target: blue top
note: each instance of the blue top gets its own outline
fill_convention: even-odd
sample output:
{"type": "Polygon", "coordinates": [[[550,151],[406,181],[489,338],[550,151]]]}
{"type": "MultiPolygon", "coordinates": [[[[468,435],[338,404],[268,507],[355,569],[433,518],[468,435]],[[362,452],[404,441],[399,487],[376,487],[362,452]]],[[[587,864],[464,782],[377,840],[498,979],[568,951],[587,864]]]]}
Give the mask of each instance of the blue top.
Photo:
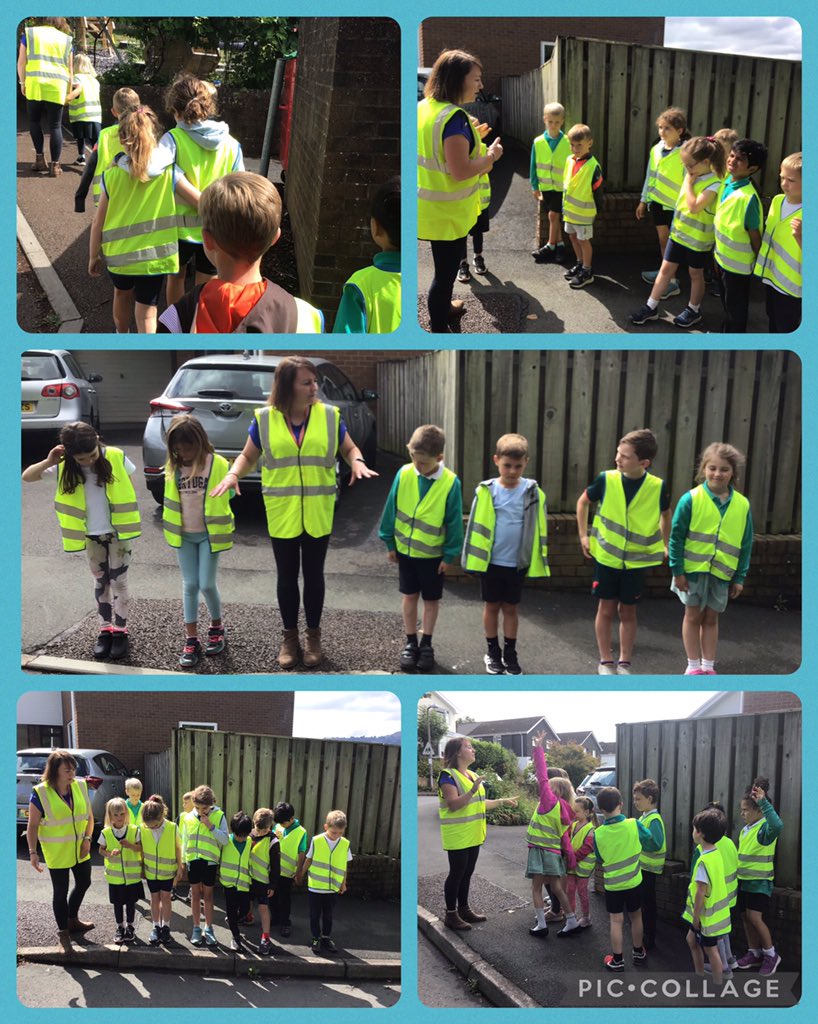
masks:
{"type": "Polygon", "coordinates": [[[495,530],[491,553],[491,564],[506,567],[516,568],[523,528],[525,492],[528,481],[522,477],[515,488],[505,488],[496,477],[488,483],[495,512],[495,530]]]}
{"type": "MultiPolygon", "coordinates": [[[[460,479],[456,476],[447,497],[444,521],[445,540],[442,561],[450,565],[455,561],[462,548],[464,531],[463,526],[462,490],[460,479]]],[[[384,507],[378,535],[390,551],[396,551],[395,532],[394,531],[398,484],[401,472],[397,472],[384,507]]],[[[439,476],[439,471],[433,480],[418,474],[419,494],[421,501],[425,497],[433,483],[439,476]]]]}
{"type": "MultiPolygon", "coordinates": [[[[532,143],[530,162],[530,183],[533,190],[539,190],[539,183],[536,166],[535,146],[532,143]]],[[[559,131],[558,135],[552,138],[546,129],[537,139],[541,137],[544,138],[553,153],[564,135],[563,131],[559,131]]],[[[547,188],[545,191],[554,191],[547,188]]]]}
{"type": "MultiPolygon", "coordinates": [[[[254,415],[247,433],[256,447],[261,450],[262,448],[259,429],[257,420],[254,415]]],[[[303,432],[306,426],[309,417],[309,413],[307,417],[301,424],[290,423],[297,443],[300,447],[303,432]]],[[[342,416],[339,427],[339,449],[347,434],[347,429],[342,416]]]]}
{"type": "MultiPolygon", "coordinates": [[[[347,282],[344,286],[333,329],[333,333],[368,333],[365,298],[361,290],[356,284],[347,282]]],[[[373,265],[383,272],[401,274],[400,250],[391,250],[378,252],[373,259],[373,265]]]]}
{"type": "Polygon", "coordinates": [[[469,152],[471,153],[474,148],[474,137],[472,129],[467,116],[464,111],[457,111],[448,121],[444,127],[442,135],[443,140],[454,136],[461,135],[465,137],[469,144],[469,152]]]}
{"type": "MultiPolygon", "coordinates": [[[[684,573],[684,544],[689,530],[692,512],[692,492],[688,491],[680,499],[673,514],[669,545],[669,563],[672,576],[682,575],[697,577],[703,573],[684,573]]],[[[748,515],[741,546],[737,570],[731,582],[743,585],[748,573],[753,540],[752,510],[748,509],[748,515]]],[[[734,490],[731,485],[728,497],[723,502],[711,492],[705,481],[702,486],[717,508],[722,519],[730,504],[734,490]]]]}
{"type": "Polygon", "coordinates": [[[731,194],[741,188],[749,187],[752,192],[745,215],[744,227],[748,232],[752,230],[760,231],[761,225],[761,209],[759,199],[750,178],[739,179],[735,181],[728,177],[725,181],[722,193],[718,203],[722,203],[731,194]]]}

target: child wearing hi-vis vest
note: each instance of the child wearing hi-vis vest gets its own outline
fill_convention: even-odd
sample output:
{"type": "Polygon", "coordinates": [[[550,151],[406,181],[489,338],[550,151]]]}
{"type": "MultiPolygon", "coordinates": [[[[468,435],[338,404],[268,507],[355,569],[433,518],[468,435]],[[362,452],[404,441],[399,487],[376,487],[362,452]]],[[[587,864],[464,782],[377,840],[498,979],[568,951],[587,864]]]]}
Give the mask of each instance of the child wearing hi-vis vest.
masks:
{"type": "Polygon", "coordinates": [[[70,89],[66,97],[69,107],[69,121],[77,144],[78,154],[75,164],[82,165],[86,164],[85,151],[86,141],[92,146],[97,142],[101,130],[102,111],[100,103],[100,85],[95,67],[86,53],[79,53],[74,56],[73,69],[74,73],[70,89]]]}
{"type": "Polygon", "coordinates": [[[104,862],[104,874],[109,886],[109,901],[113,905],[116,924],[115,943],[131,943],[136,939],[134,926],[136,902],[144,897],[142,882],[142,849],[136,824],[130,821],[128,809],[123,798],[117,797],[106,802],[104,826],[98,839],[99,850],[104,862]]]}
{"type": "Polygon", "coordinates": [[[225,633],[221,615],[221,599],[216,580],[220,552],[231,549],[233,543],[234,519],[229,503],[235,492],[231,489],[216,497],[211,496],[211,489],[223,481],[229,470],[228,460],[216,453],[200,421],[184,413],[173,418],[166,434],[167,454],[164,483],[163,514],[164,536],[169,545],[175,549],[183,580],[183,601],[185,641],[179,664],[182,668],[194,668],[202,655],[202,645],[198,638],[198,614],[199,592],[204,596],[211,618],[204,654],[212,657],[225,651],[225,633]]]}
{"type": "Polygon", "coordinates": [[[345,282],[332,333],[390,333],[399,327],[401,319],[401,233],[400,229],[401,191],[400,177],[393,177],[374,192],[370,212],[370,232],[373,240],[381,251],[375,255],[372,265],[356,272],[345,282]]]}
{"type": "Polygon", "coordinates": [[[115,118],[116,123],[101,130],[95,144],[86,160],[81,179],[75,195],[75,213],[85,213],[85,202],[89,189],[92,190],[94,206],[98,206],[101,189],[102,172],[110,167],[114,156],[122,150],[118,132],[119,122],[125,114],[137,108],[140,104],[139,96],[132,88],[124,87],[117,90],[112,97],[111,115],[115,118]]]}
{"type": "Polygon", "coordinates": [[[493,460],[498,472],[497,478],[485,480],[477,485],[463,544],[462,563],[464,570],[481,574],[481,594],[483,601],[483,620],[487,649],[484,660],[489,674],[522,674],[517,652],[518,612],[524,578],[549,577],[547,542],[546,498],[536,481],[522,476],[528,462],[528,442],[521,434],[505,434],[498,439],[493,460]],[[504,644],[501,651],[498,633],[502,614],[504,644]]]}
{"type": "Polygon", "coordinates": [[[455,561],[463,540],[461,484],[456,475],[442,463],[446,435],[437,425],[425,424],[414,431],[407,445],[411,462],[398,471],[387,499],[380,523],[379,536],[387,547],[389,561],[398,565],[403,621],[407,642],[400,656],[401,670],[428,672],[434,668],[433,633],[439,612],[445,573],[455,561]],[[418,602],[423,598],[422,639],[418,644],[417,627],[418,602]]]}
{"type": "Polygon", "coordinates": [[[801,323],[802,287],[802,152],[786,156],[780,167],[780,181],[781,193],[773,197],[768,213],[760,248],[753,273],[760,277],[765,287],[766,308],[770,333],[789,333],[796,330],[801,323]]]}
{"type": "Polygon", "coordinates": [[[230,949],[235,952],[243,951],[242,937],[239,931],[239,922],[247,916],[250,906],[250,866],[251,846],[249,839],[253,826],[252,820],[244,811],[238,811],[230,818],[230,832],[227,843],[221,848],[219,874],[219,879],[224,895],[227,920],[232,936],[230,949]]]}
{"type": "Polygon", "coordinates": [[[190,941],[193,946],[216,946],[217,940],[212,926],[213,918],[213,892],[222,848],[228,841],[227,826],[224,811],[217,806],[214,792],[209,786],[201,785],[194,790],[193,796],[194,810],[185,817],[183,833],[184,843],[182,853],[191,887],[191,901],[192,931],[190,941]],[[201,928],[202,902],[204,906],[205,928],[201,928]]]}
{"type": "MultiPolygon", "coordinates": [[[[274,818],[271,808],[264,807],[256,810],[253,815],[253,828],[250,834],[250,856],[249,860],[250,880],[250,899],[258,904],[262,932],[258,950],[261,955],[269,955],[273,952],[270,935],[271,923],[271,915],[270,906],[280,881],[280,846],[278,838],[273,832],[274,818]]],[[[252,923],[252,915],[249,911],[244,922],[252,923]]]]}
{"type": "Polygon", "coordinates": [[[687,933],[687,943],[691,952],[695,973],[704,976],[704,953],[707,958],[715,985],[720,986],[723,981],[723,968],[718,949],[718,937],[729,933],[731,928],[730,900],[725,879],[724,861],[716,845],[724,834],[726,817],[714,808],[697,813],[692,822],[692,837],[701,852],[692,869],[683,918],[690,926],[687,933]]]}
{"type": "Polygon", "coordinates": [[[353,858],[349,841],[343,836],[347,826],[346,814],[340,810],[331,810],[326,816],[324,832],[311,838],[303,868],[308,880],[310,926],[312,938],[311,947],[314,954],[323,950],[336,953],[337,947],[331,937],[333,922],[333,912],[338,895],[347,892],[346,877],[349,863],[353,858]]]}
{"type": "Polygon", "coordinates": [[[656,877],[662,874],[666,857],[666,832],[664,822],[657,808],[660,794],[659,788],[655,780],[648,778],[635,783],[632,792],[634,806],[640,814],[639,820],[650,832],[658,846],[656,852],[642,852],[640,860],[642,872],[642,900],[643,944],[648,951],[655,946],[657,917],[656,896],[656,877]]]}
{"type": "Polygon", "coordinates": [[[568,867],[566,887],[568,913],[576,915],[579,928],[583,929],[591,926],[589,893],[589,878],[595,867],[596,862],[593,843],[596,816],[593,803],[588,797],[576,797],[573,802],[574,819],[569,829],[569,836],[575,859],[574,867],[568,867]],[[580,915],[576,914],[578,900],[580,915]]]}
{"type": "Polygon", "coordinates": [[[735,600],[740,596],[748,572],[753,540],[753,523],[748,499],[735,489],[745,457],[732,445],[719,442],[708,445],[701,454],[696,479],[699,484],[680,499],[673,516],[669,547],[670,568],[673,579],[671,587],[685,606],[682,635],[688,662],[684,675],[714,675],[719,629],[719,615],[725,611],[729,599],[735,600]]]}
{"type": "Polygon", "coordinates": [[[121,449],[104,445],[93,427],[80,421],[65,425],[60,432],[60,443],[51,450],[45,459],[26,468],[22,475],[23,482],[35,482],[46,476],[57,475],[55,505],[64,550],[70,552],[85,551],[94,583],[94,594],[98,611],[100,632],[93,649],[94,658],[123,659],[128,653],[127,619],[129,602],[127,576],[131,555],[131,541],[142,533],[135,491],[130,478],[136,467],[121,449]]]}
{"type": "Polygon", "coordinates": [[[143,805],[142,797],[143,785],[140,779],[132,777],[125,780],[124,788],[126,797],[126,806],[129,813],[129,819],[132,824],[139,826],[142,820],[141,813],[143,805]]]}
{"type": "Polygon", "coordinates": [[[133,309],[138,333],[156,333],[157,306],[165,275],[178,272],[179,262],[175,195],[193,207],[197,206],[200,194],[174,164],[170,151],[157,145],[159,121],[150,107],[140,106],[123,116],[117,127],[122,151],[115,156],[111,167],[102,173],[100,202],[90,232],[88,274],[97,278],[106,267],[114,287],[113,319],[118,334],[130,331],[131,294],[133,290],[133,309]]]}
{"type": "Polygon", "coordinates": [[[563,275],[572,289],[581,289],[593,282],[592,257],[593,223],[601,203],[603,179],[601,168],[597,160],[591,153],[594,141],[589,126],[577,123],[567,133],[571,154],[565,165],[562,211],[565,231],[571,241],[575,256],[575,264],[563,275]]]}
{"type": "Polygon", "coordinates": [[[284,800],[276,804],[273,813],[280,850],[281,872],[270,910],[271,916],[271,924],[279,927],[281,936],[285,938],[291,935],[291,895],[293,883],[301,885],[303,869],[307,848],[307,831],[296,818],[293,806],[284,800]]]}
{"type": "Polygon", "coordinates": [[[183,874],[182,850],[178,829],[175,823],[166,818],[167,809],[163,799],[152,796],[142,806],[142,821],[139,832],[142,851],[144,873],[151,896],[152,929],[148,939],[151,946],[170,941],[170,930],[172,895],[174,884],[179,882],[183,874]]]}
{"type": "Polygon", "coordinates": [[[769,800],[769,780],[758,776],[745,792],[741,804],[741,815],[745,824],[739,836],[738,851],[738,881],[737,908],[742,917],[748,947],[747,951],[736,963],[737,968],[743,970],[758,967],[759,974],[765,976],[775,973],[782,959],[775,949],[769,928],[762,918],[769,911],[774,879],[774,862],[777,839],[783,830],[783,824],[769,800]]]}
{"type": "MultiPolygon", "coordinates": [[[[706,811],[716,810],[723,820],[724,834],[714,843],[722,859],[729,911],[737,904],[738,851],[735,844],[728,834],[729,824],[723,805],[716,801],[711,801],[702,809],[706,811]]],[[[722,965],[722,976],[729,979],[737,967],[737,961],[732,951],[729,931],[718,935],[718,950],[722,965]]],[[[691,861],[691,878],[694,874],[696,864],[702,852],[701,845],[695,845],[691,861]]],[[[709,962],[704,964],[704,971],[712,974],[712,968],[709,962]]]]}
{"type": "Polygon", "coordinates": [[[532,145],[530,165],[530,185],[539,203],[539,221],[538,240],[542,237],[544,219],[548,224],[547,242],[530,253],[537,263],[555,262],[563,264],[565,257],[565,247],[560,226],[565,166],[571,154],[571,147],[567,137],[562,130],[565,118],[565,111],[562,104],[553,102],[545,104],[543,111],[544,132],[536,137],[532,145]]]}

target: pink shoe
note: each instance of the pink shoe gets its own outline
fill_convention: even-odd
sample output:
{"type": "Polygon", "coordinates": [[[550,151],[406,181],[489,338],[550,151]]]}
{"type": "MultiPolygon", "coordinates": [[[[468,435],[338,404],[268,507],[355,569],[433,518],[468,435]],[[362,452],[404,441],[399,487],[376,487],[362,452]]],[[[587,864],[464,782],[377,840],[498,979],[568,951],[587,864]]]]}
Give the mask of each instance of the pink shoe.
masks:
{"type": "Polygon", "coordinates": [[[774,974],[781,962],[781,958],[777,953],[774,955],[764,955],[759,970],[759,975],[769,975],[774,974]]]}
{"type": "Polygon", "coordinates": [[[702,669],[700,674],[705,675],[717,675],[716,669],[712,668],[714,669],[702,669]]]}
{"type": "Polygon", "coordinates": [[[688,666],[683,674],[687,676],[697,675],[701,675],[705,674],[704,670],[700,666],[698,667],[692,668],[688,666]]]}

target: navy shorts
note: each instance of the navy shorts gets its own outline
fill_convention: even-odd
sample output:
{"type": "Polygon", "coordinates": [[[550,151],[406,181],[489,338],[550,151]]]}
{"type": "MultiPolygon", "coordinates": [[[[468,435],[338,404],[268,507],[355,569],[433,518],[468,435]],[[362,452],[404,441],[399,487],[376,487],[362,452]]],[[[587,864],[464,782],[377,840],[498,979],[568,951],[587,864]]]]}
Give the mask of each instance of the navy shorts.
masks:
{"type": "Polygon", "coordinates": [[[436,601],[442,598],[444,582],[444,574],[438,572],[441,558],[414,558],[398,553],[399,583],[399,592],[406,595],[414,595],[419,593],[424,601],[436,601]]]}
{"type": "Polygon", "coordinates": [[[523,582],[525,574],[514,567],[509,567],[490,564],[486,572],[481,575],[481,597],[484,602],[493,604],[500,603],[515,605],[519,603],[521,599],[523,582]]]}
{"type": "Polygon", "coordinates": [[[673,209],[666,209],[659,203],[653,201],[648,203],[648,210],[655,226],[670,226],[672,222],[674,211],[673,209]]]}
{"type": "Polygon", "coordinates": [[[202,884],[209,887],[214,887],[218,868],[218,864],[201,859],[197,859],[187,864],[188,877],[191,885],[202,884]]]}
{"type": "Polygon", "coordinates": [[[764,913],[768,911],[770,903],[770,896],[766,894],[762,893],[746,891],[739,888],[737,894],[737,899],[736,908],[739,913],[743,913],[749,910],[757,911],[764,913]]]}
{"type": "Polygon", "coordinates": [[[166,892],[171,892],[173,888],[173,879],[166,879],[162,880],[156,879],[148,879],[146,880],[149,892],[154,893],[168,891],[166,892]]]}
{"type": "Polygon", "coordinates": [[[707,264],[710,250],[704,251],[696,251],[669,239],[663,257],[666,261],[690,268],[703,269],[707,264]]]}
{"type": "Polygon", "coordinates": [[[599,599],[608,600],[616,600],[623,605],[636,605],[642,596],[645,571],[643,568],[631,569],[617,569],[595,561],[594,580],[592,586],[592,595],[599,599]]]}
{"type": "Polygon", "coordinates": [[[626,910],[631,913],[641,909],[642,902],[641,897],[641,882],[640,885],[624,890],[605,890],[606,909],[609,914],[619,914],[626,910]]]}
{"type": "Polygon", "coordinates": [[[689,922],[685,922],[689,925],[689,930],[694,934],[696,942],[702,948],[718,946],[718,940],[719,936],[709,936],[703,935],[699,930],[698,932],[693,929],[689,922]]]}
{"type": "Polygon", "coordinates": [[[216,267],[210,262],[205,253],[203,244],[187,240],[179,240],[179,260],[180,270],[185,269],[191,260],[195,259],[195,270],[200,273],[214,276],[218,273],[216,267]]]}
{"type": "Polygon", "coordinates": [[[264,906],[269,905],[270,899],[267,895],[267,890],[273,887],[266,883],[252,880],[250,884],[249,895],[250,899],[255,901],[260,906],[264,906]]]}
{"type": "Polygon", "coordinates": [[[121,291],[134,291],[135,300],[142,304],[157,307],[165,275],[130,275],[118,274],[108,270],[109,275],[115,288],[121,291]]]}
{"type": "Polygon", "coordinates": [[[553,212],[561,214],[562,210],[562,203],[563,193],[550,189],[551,190],[541,191],[543,205],[548,212],[553,212]]]}

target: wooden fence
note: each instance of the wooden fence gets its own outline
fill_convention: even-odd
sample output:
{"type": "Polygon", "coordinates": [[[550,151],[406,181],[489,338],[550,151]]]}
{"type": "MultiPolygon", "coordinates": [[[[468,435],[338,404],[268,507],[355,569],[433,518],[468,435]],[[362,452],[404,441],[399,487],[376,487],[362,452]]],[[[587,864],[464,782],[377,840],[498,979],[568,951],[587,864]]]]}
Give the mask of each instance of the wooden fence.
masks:
{"type": "Polygon", "coordinates": [[[355,854],[400,857],[400,747],[383,744],[271,736],[188,729],[174,729],[169,759],[172,767],[172,811],[176,815],[181,808],[181,794],[205,782],[214,790],[218,803],[229,817],[240,809],[252,815],[254,809],[286,800],[294,806],[297,817],[312,836],[321,830],[328,810],[343,809],[348,817],[347,837],[355,854]]]}
{"type": "MultiPolygon", "coordinates": [[[[144,754],[145,768],[145,776],[143,782],[143,799],[153,793],[161,794],[170,801],[173,790],[173,774],[171,770],[171,751],[168,749],[159,753],[148,753],[144,754]]],[[[181,812],[181,800],[175,800],[172,805],[176,812],[174,818],[181,812]]]]}
{"type": "Polygon", "coordinates": [[[778,840],[775,862],[775,881],[778,886],[801,889],[802,795],[802,712],[770,713],[617,725],[617,785],[624,797],[626,811],[630,807],[632,786],[639,779],[652,778],[660,785],[660,810],[667,830],[668,858],[689,863],[692,850],[691,825],[693,816],[713,799],[722,803],[728,815],[731,837],[736,839],[743,824],[740,814],[740,801],[746,789],[758,775],[770,779],[770,799],[784,824],[784,831],[778,840]]]}
{"type": "Polygon", "coordinates": [[[594,152],[602,165],[607,191],[641,191],[649,149],[658,140],[655,118],[670,105],[685,109],[692,134],[710,135],[722,127],[732,127],[738,134],[764,142],[770,153],[760,184],[762,194],[770,196],[779,192],[778,175],[781,158],[802,148],[801,129],[802,72],[800,62],[576,38],[559,38],[548,62],[524,75],[502,78],[503,133],[529,146],[534,136],[543,131],[542,109],[545,102],[561,102],[566,110],[566,125],[588,123],[594,135],[594,152]]]}
{"type": "Polygon", "coordinates": [[[530,459],[527,475],[536,478],[546,492],[550,512],[573,512],[579,492],[602,470],[612,467],[617,440],[630,429],[651,426],[660,444],[653,470],[669,482],[674,503],[693,483],[698,454],[708,443],[724,440],[736,445],[748,457],[740,488],[751,500],[756,533],[796,534],[801,528],[801,361],[795,353],[782,351],[468,351],[431,352],[408,360],[378,363],[379,445],[383,449],[405,457],[405,445],[416,425],[437,422],[447,434],[446,463],[461,476],[467,508],[477,482],[495,473],[491,459],[498,436],[517,431],[529,439],[530,459]]]}

